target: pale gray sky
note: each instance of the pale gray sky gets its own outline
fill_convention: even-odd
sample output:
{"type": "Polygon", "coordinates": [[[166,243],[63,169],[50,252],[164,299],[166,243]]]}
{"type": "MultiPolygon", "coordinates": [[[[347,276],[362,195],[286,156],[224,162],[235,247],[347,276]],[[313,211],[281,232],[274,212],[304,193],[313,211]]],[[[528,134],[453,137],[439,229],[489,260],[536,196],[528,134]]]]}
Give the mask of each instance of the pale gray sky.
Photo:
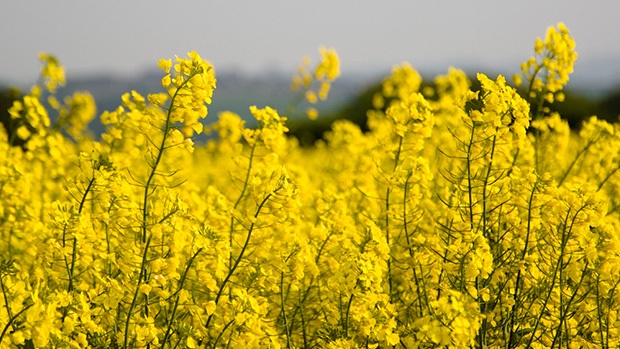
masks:
{"type": "Polygon", "coordinates": [[[532,54],[534,38],[544,35],[547,27],[562,21],[567,25],[577,42],[578,64],[592,65],[615,58],[620,62],[620,1],[540,0],[501,1],[491,0],[448,1],[444,0],[407,1],[395,0],[376,1],[346,0],[295,1],[291,0],[241,1],[226,0],[210,1],[162,1],[158,0],[102,1],[52,1],[16,0],[4,2],[0,8],[0,82],[31,82],[36,79],[39,68],[37,53],[43,51],[55,54],[66,68],[69,77],[85,73],[109,72],[119,74],[138,73],[156,65],[158,59],[184,55],[194,49],[220,69],[237,68],[246,72],[258,72],[262,70],[294,70],[305,54],[316,60],[318,46],[334,47],[340,55],[343,73],[385,70],[406,60],[420,69],[474,66],[495,69],[513,68],[517,72],[519,63],[532,54]]]}

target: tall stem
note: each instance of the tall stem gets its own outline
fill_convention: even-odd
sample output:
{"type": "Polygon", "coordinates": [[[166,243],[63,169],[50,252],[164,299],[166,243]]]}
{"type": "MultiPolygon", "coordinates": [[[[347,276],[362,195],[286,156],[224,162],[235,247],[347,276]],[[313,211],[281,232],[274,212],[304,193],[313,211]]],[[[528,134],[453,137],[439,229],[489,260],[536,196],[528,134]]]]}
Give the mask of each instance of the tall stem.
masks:
{"type": "MultiPolygon", "coordinates": [[[[390,231],[390,220],[389,216],[390,204],[391,184],[389,184],[386,191],[385,208],[386,212],[385,215],[385,219],[386,241],[388,246],[391,250],[390,231]]],[[[389,293],[390,303],[393,299],[393,280],[391,260],[391,253],[387,261],[388,273],[388,277],[389,293]]],[[[395,159],[393,171],[394,172],[398,166],[400,160],[400,156],[402,151],[403,141],[403,136],[399,137],[399,142],[395,159]]]]}
{"type": "Polygon", "coordinates": [[[162,158],[165,148],[165,144],[168,137],[168,134],[171,128],[171,122],[172,112],[174,109],[174,102],[179,93],[191,79],[194,75],[191,75],[176,89],[171,99],[169,107],[167,111],[166,118],[164,125],[163,133],[160,145],[157,149],[157,155],[156,155],[146,182],[144,187],[142,221],[142,243],[145,243],[147,239],[147,226],[148,228],[147,219],[149,214],[148,201],[149,193],[151,189],[151,185],[157,172],[157,169],[162,158]]]}
{"type": "MultiPolygon", "coordinates": [[[[247,234],[246,239],[239,254],[234,263],[230,269],[223,282],[216,296],[215,302],[216,307],[224,291],[232,276],[236,270],[243,256],[246,251],[249,244],[252,233],[255,227],[255,221],[251,224],[247,234]]],[[[267,195],[266,196],[259,205],[254,215],[255,219],[259,217],[260,212],[266,203],[276,191],[267,195]]],[[[213,317],[213,312],[208,318],[204,327],[208,328],[211,321],[213,317]]]]}

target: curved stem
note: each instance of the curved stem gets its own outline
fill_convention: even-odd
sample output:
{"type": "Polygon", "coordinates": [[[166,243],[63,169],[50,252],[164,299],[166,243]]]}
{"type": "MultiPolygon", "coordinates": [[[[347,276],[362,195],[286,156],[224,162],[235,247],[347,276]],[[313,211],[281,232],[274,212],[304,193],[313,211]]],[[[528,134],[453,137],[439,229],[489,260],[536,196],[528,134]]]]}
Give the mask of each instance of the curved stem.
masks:
{"type": "Polygon", "coordinates": [[[142,232],[142,243],[145,243],[147,239],[147,218],[149,213],[148,208],[148,200],[150,187],[157,171],[157,168],[162,159],[165,148],[165,143],[168,137],[168,134],[171,128],[171,118],[175,100],[179,93],[191,79],[195,75],[190,75],[175,91],[171,98],[169,107],[167,111],[166,120],[165,119],[163,134],[160,145],[157,149],[157,154],[153,163],[151,166],[151,170],[145,184],[145,188],[143,198],[142,232]]]}
{"type": "MultiPolygon", "coordinates": [[[[229,281],[239,265],[242,258],[247,249],[253,231],[255,227],[255,221],[250,225],[246,239],[239,254],[231,268],[223,281],[221,286],[216,297],[215,302],[216,307],[229,281]]],[[[256,219],[260,213],[260,212],[266,203],[276,191],[267,195],[259,205],[254,215],[255,220],[256,219]]],[[[204,327],[208,328],[211,321],[213,317],[214,313],[212,313],[208,318],[204,327]]]]}
{"type": "Polygon", "coordinates": [[[288,321],[285,308],[285,300],[283,288],[284,284],[284,272],[281,272],[280,283],[280,292],[281,310],[284,324],[284,328],[286,337],[287,348],[291,348],[291,337],[290,330],[288,321]]]}
{"type": "Polygon", "coordinates": [[[474,141],[475,127],[475,123],[473,123],[472,126],[470,140],[468,144],[466,158],[467,164],[467,173],[468,191],[469,209],[470,229],[472,230],[474,229],[473,196],[473,189],[471,168],[472,164],[472,149],[474,141]]]}
{"type": "MultiPolygon", "coordinates": [[[[254,143],[251,148],[249,158],[249,162],[247,171],[242,190],[233,207],[233,210],[236,210],[245,195],[248,185],[253,163],[255,149],[256,147],[256,143],[254,143]]],[[[233,264],[233,257],[232,253],[233,245],[233,239],[235,218],[236,217],[232,216],[230,222],[229,245],[231,251],[229,254],[229,265],[232,266],[233,264]]]]}
{"type": "Polygon", "coordinates": [[[18,317],[24,312],[29,309],[32,305],[32,304],[25,306],[24,308],[17,313],[11,317],[9,319],[7,323],[3,329],[2,333],[0,333],[0,345],[6,333],[11,325],[13,324],[17,317],[18,317]]]}
{"type": "Polygon", "coordinates": [[[162,341],[161,346],[164,349],[165,344],[168,340],[171,334],[172,326],[173,325],[180,298],[179,293],[182,289],[188,273],[194,260],[203,249],[204,248],[199,248],[197,252],[188,260],[187,266],[184,272],[179,281],[179,284],[176,292],[175,293],[175,301],[166,332],[162,341]]]}
{"type": "MultiPolygon", "coordinates": [[[[522,272],[520,267],[516,278],[513,299],[513,304],[511,309],[510,320],[510,330],[509,339],[508,343],[516,343],[515,335],[516,335],[515,327],[517,307],[519,306],[521,302],[519,299],[522,280],[522,272]]],[[[535,182],[529,197],[528,204],[528,212],[526,234],[524,246],[521,256],[520,260],[523,261],[527,254],[529,242],[532,226],[532,215],[534,194],[535,194],[537,188],[538,182],[535,182]]],[[[512,349],[512,346],[508,347],[512,349]]]]}
{"type": "Polygon", "coordinates": [[[549,290],[542,305],[540,313],[536,321],[530,338],[526,347],[530,348],[536,334],[537,329],[541,323],[545,310],[550,299],[557,281],[558,275],[561,271],[562,262],[565,252],[566,247],[570,238],[572,230],[578,215],[585,207],[585,205],[577,210],[572,218],[569,227],[569,220],[571,209],[569,208],[566,216],[562,224],[562,232],[560,248],[558,259],[553,272],[551,283],[549,290]]]}
{"type": "MultiPolygon", "coordinates": [[[[391,248],[390,235],[390,223],[389,214],[390,204],[391,184],[389,184],[386,191],[385,208],[386,212],[385,219],[386,241],[389,248],[391,248]]],[[[391,261],[392,257],[390,252],[390,256],[387,260],[388,275],[389,297],[391,303],[393,299],[392,289],[393,290],[392,264],[391,261]]],[[[394,172],[398,166],[400,160],[400,156],[402,151],[403,141],[403,136],[399,137],[399,142],[395,159],[393,171],[394,172]]]]}
{"type": "Polygon", "coordinates": [[[150,236],[145,243],[144,251],[140,268],[140,272],[138,280],[132,301],[132,302],[128,311],[125,326],[124,341],[123,348],[127,348],[129,337],[129,327],[131,320],[133,310],[136,305],[140,287],[146,273],[146,268],[148,251],[150,243],[150,236]]]}
{"type": "Polygon", "coordinates": [[[223,335],[226,330],[233,324],[235,320],[233,319],[232,319],[223,327],[222,331],[221,331],[216,339],[213,344],[213,348],[216,348],[217,344],[223,335]]]}

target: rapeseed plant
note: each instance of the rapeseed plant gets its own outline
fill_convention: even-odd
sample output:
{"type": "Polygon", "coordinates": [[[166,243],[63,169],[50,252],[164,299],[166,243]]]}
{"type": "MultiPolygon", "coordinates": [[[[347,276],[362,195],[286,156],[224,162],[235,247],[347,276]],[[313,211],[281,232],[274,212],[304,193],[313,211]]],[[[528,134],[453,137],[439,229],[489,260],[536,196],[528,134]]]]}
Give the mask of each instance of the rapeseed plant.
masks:
{"type": "MultiPolygon", "coordinates": [[[[522,65],[519,80],[527,82],[527,94],[523,99],[503,76],[476,75],[482,88],[474,92],[464,72],[453,68],[435,79],[435,89],[423,88],[421,75],[407,62],[395,68],[373,100],[375,109],[368,111],[368,133],[348,121],[336,121],[323,140],[310,149],[287,137],[287,117],[269,107],[248,109],[258,126],[249,129],[239,115],[225,111],[203,126],[216,82],[215,69],[193,51],[185,57],[159,61],[164,92],[143,96],[133,90],[121,96],[121,106],[98,116],[107,130],[97,142],[85,130],[97,111],[91,95],[79,93],[59,102],[54,93],[66,81],[61,65],[55,57],[43,53],[41,80],[9,110],[18,127],[17,136],[28,141],[24,149],[12,147],[4,130],[0,135],[0,262],[0,346],[10,348],[54,347],[95,348],[207,348],[230,347],[267,348],[490,348],[610,348],[619,346],[620,228],[618,126],[592,117],[575,133],[559,115],[545,108],[560,98],[576,58],[573,39],[562,23],[535,42],[534,56],[522,65]],[[191,137],[206,130],[218,135],[204,145],[195,145],[191,137]]],[[[336,51],[321,49],[321,60],[313,70],[306,61],[292,85],[310,105],[326,98],[340,68],[336,51]]]]}

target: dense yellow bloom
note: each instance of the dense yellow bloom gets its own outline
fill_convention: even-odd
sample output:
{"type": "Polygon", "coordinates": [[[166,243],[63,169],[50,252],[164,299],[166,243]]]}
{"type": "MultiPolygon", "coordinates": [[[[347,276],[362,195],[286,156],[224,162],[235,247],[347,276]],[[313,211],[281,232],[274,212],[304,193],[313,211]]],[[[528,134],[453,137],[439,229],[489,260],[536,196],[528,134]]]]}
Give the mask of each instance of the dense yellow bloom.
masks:
{"type": "Polygon", "coordinates": [[[170,60],[160,60],[158,64],[165,74],[162,80],[162,86],[168,90],[168,98],[172,101],[171,105],[165,105],[167,99],[165,95],[149,95],[149,102],[157,107],[167,108],[167,121],[173,124],[179,122],[183,125],[181,129],[186,137],[190,137],[195,133],[201,133],[203,129],[200,119],[206,118],[208,111],[207,105],[211,103],[211,99],[216,85],[214,69],[208,62],[204,61],[198,53],[194,51],[188,53],[188,58],[176,57],[174,63],[170,60]]]}
{"type": "MultiPolygon", "coordinates": [[[[592,117],[575,133],[559,115],[530,109],[530,103],[559,100],[575,57],[569,31],[561,24],[535,43],[535,57],[527,63],[523,78],[535,96],[526,101],[500,76],[493,79],[478,73],[481,89],[474,92],[464,72],[452,68],[435,79],[435,87],[422,87],[421,75],[407,63],[394,68],[373,100],[375,109],[368,111],[368,133],[350,121],[338,120],[314,148],[303,148],[287,136],[287,118],[271,107],[249,107],[257,127],[249,127],[238,114],[223,112],[205,128],[214,136],[205,144],[194,144],[191,135],[201,132],[216,81],[213,68],[194,51],[186,57],[159,61],[165,92],[144,95],[132,90],[121,96],[121,106],[99,116],[106,130],[97,142],[84,129],[96,111],[91,95],[79,93],[59,102],[53,94],[44,100],[41,85],[10,108],[13,121],[23,123],[17,134],[29,141],[24,149],[10,147],[6,132],[0,134],[0,251],[0,347],[102,347],[379,348],[566,347],[583,348],[619,347],[620,341],[619,310],[620,248],[620,154],[620,126],[592,117]]],[[[294,81],[306,103],[325,100],[340,69],[336,53],[321,48],[321,60],[314,70],[306,60],[294,81]]],[[[44,76],[50,92],[64,79],[57,61],[45,55],[44,76]]]]}
{"type": "Polygon", "coordinates": [[[66,128],[67,131],[75,140],[80,138],[90,122],[96,115],[96,108],[94,98],[88,93],[75,92],[73,96],[65,97],[64,106],[60,106],[57,108],[59,113],[57,122],[56,123],[58,127],[66,128]]]}
{"type": "Polygon", "coordinates": [[[511,131],[520,146],[523,142],[530,124],[529,105],[517,93],[515,89],[507,85],[504,77],[499,75],[495,82],[482,74],[479,73],[477,77],[481,84],[481,90],[476,94],[470,95],[465,103],[465,108],[474,123],[486,125],[484,132],[485,135],[497,135],[504,138],[508,131],[511,131]]]}
{"type": "Polygon", "coordinates": [[[255,106],[251,106],[250,111],[257,121],[263,126],[259,129],[253,130],[246,129],[244,133],[244,138],[251,146],[257,142],[265,145],[268,149],[275,149],[284,146],[285,142],[283,135],[289,130],[285,125],[287,118],[278,114],[278,112],[270,107],[260,109],[255,106]]]}
{"type": "MultiPolygon", "coordinates": [[[[557,27],[549,27],[544,40],[540,38],[536,39],[534,49],[535,55],[525,62],[521,64],[521,72],[529,85],[527,90],[531,99],[539,99],[537,103],[542,103],[544,100],[551,103],[556,99],[562,99],[563,97],[560,92],[569,80],[569,76],[572,72],[577,56],[574,39],[570,35],[568,28],[563,23],[559,23],[557,27]]],[[[515,83],[520,86],[521,78],[515,78],[515,83]]]]}
{"type": "Polygon", "coordinates": [[[316,79],[323,81],[332,81],[336,79],[340,74],[340,65],[338,56],[335,50],[321,47],[319,51],[321,56],[321,60],[320,64],[316,67],[314,75],[316,79]]]}

